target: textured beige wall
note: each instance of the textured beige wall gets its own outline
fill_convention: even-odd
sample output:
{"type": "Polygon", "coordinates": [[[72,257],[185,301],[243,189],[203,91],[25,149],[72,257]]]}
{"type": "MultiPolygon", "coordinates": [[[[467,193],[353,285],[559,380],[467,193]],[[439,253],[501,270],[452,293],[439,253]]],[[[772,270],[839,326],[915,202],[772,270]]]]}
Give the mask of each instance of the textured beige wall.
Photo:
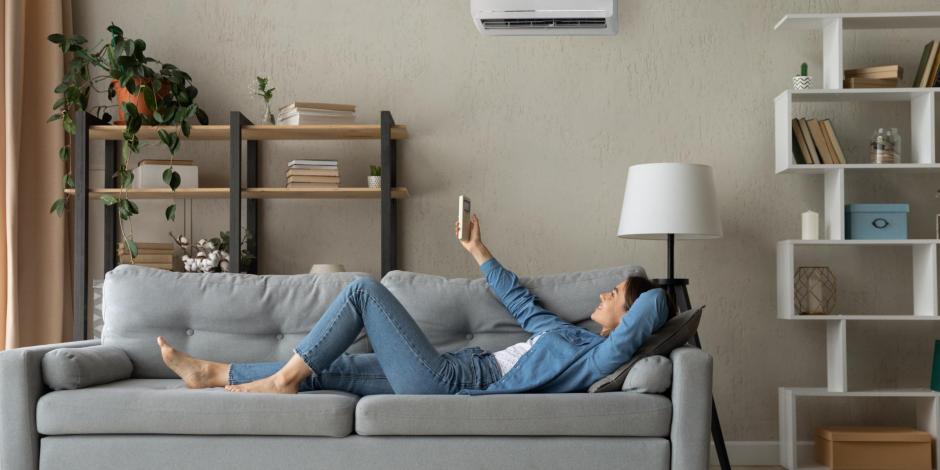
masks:
{"type": "MultiPolygon", "coordinates": [[[[778,239],[799,237],[799,213],[808,208],[822,209],[821,178],[809,176],[773,176],[772,101],[805,59],[820,82],[820,35],[800,32],[773,32],[773,24],[788,12],[915,10],[938,8],[935,1],[622,0],[619,34],[613,37],[481,37],[471,22],[468,0],[350,1],[135,1],[75,0],[75,30],[97,40],[112,20],[130,36],[146,38],[151,56],[165,59],[190,72],[200,90],[199,100],[214,122],[227,122],[229,110],[239,110],[258,120],[261,108],[246,91],[256,73],[273,77],[277,106],[294,99],[356,103],[361,122],[377,122],[379,110],[388,109],[413,135],[400,148],[400,181],[414,195],[401,205],[401,268],[450,276],[478,276],[476,267],[451,236],[457,194],[468,194],[482,220],[484,239],[504,264],[523,274],[542,274],[640,262],[654,275],[663,275],[665,246],[660,242],[621,240],[615,236],[627,166],[641,162],[682,161],[707,163],[715,168],[726,237],[678,244],[678,273],[691,278],[691,296],[709,307],[701,331],[705,347],[715,355],[715,392],[727,438],[734,440],[773,440],[777,434],[777,386],[825,384],[825,335],[823,325],[775,320],[775,246],[778,239]]],[[[343,262],[349,269],[378,273],[378,203],[374,201],[263,201],[261,267],[268,273],[303,273],[314,262],[343,262]]],[[[851,324],[850,329],[850,386],[927,386],[934,326],[851,324]]],[[[890,312],[910,310],[910,252],[888,249],[872,251],[834,250],[806,260],[833,265],[840,282],[840,311],[890,312]]],[[[937,175],[849,176],[849,201],[911,202],[913,237],[933,236],[930,214],[940,212],[937,175]]],[[[263,143],[262,182],[280,187],[287,160],[300,157],[339,158],[345,184],[361,186],[379,151],[376,143],[263,143]]],[[[846,35],[846,66],[900,62],[912,77],[922,45],[935,31],[852,32],[846,35]]],[[[910,126],[907,105],[840,105],[807,110],[832,117],[848,151],[861,160],[871,129],[880,125],[910,126]]],[[[814,424],[845,422],[913,423],[910,402],[829,400],[809,403],[802,409],[804,439],[814,424]]],[[[203,186],[225,185],[227,152],[225,143],[184,143],[185,155],[200,160],[203,186]]],[[[225,203],[196,202],[197,233],[225,228],[225,203]]],[[[168,227],[140,219],[137,239],[160,239],[168,227]]]]}

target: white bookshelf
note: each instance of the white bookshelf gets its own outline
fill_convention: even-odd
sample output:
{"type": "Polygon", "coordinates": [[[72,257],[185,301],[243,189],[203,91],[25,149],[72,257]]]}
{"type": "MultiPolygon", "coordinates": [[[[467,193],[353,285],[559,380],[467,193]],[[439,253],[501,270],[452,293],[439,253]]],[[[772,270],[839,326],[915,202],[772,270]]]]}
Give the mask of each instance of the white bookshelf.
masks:
{"type": "MultiPolygon", "coordinates": [[[[775,174],[822,174],[824,189],[823,240],[784,240],[777,243],[777,318],[782,320],[820,322],[826,325],[827,351],[826,355],[827,381],[825,388],[780,387],[779,396],[780,464],[790,470],[824,469],[809,457],[798,452],[797,430],[797,406],[800,398],[844,399],[880,397],[915,401],[918,428],[930,433],[936,441],[940,435],[940,393],[927,389],[852,390],[849,386],[847,349],[849,321],[940,321],[940,306],[938,302],[938,240],[844,240],[845,175],[847,171],[940,171],[936,150],[937,88],[842,89],[843,55],[843,32],[847,30],[870,29],[940,28],[940,11],[931,12],[854,13],[846,14],[793,14],[784,16],[775,26],[776,30],[822,31],[823,89],[782,91],[774,100],[775,174]],[[794,310],[796,251],[830,249],[838,247],[908,247],[912,256],[912,311],[896,312],[855,312],[839,315],[800,315],[794,310]],[[911,134],[909,163],[885,164],[850,163],[841,165],[797,164],[793,155],[791,121],[794,117],[794,103],[826,103],[831,102],[886,102],[907,103],[910,108],[911,134]]],[[[934,445],[935,462],[940,462],[940,445],[934,445]]]]}

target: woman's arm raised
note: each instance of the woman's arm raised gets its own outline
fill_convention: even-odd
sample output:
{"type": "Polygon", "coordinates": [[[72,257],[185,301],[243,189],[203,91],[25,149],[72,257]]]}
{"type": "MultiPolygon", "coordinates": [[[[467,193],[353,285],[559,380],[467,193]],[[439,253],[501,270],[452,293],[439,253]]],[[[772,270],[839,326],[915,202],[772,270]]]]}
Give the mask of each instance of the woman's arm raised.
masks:
{"type": "MultiPolygon", "coordinates": [[[[470,220],[470,241],[459,240],[466,250],[472,255],[479,265],[493,293],[527,332],[534,334],[570,324],[559,318],[553,313],[540,306],[532,293],[518,282],[518,277],[512,272],[504,268],[492,255],[483,243],[481,238],[479,221],[475,213],[470,220]]],[[[455,221],[455,232],[459,238],[459,231],[455,221]]]]}

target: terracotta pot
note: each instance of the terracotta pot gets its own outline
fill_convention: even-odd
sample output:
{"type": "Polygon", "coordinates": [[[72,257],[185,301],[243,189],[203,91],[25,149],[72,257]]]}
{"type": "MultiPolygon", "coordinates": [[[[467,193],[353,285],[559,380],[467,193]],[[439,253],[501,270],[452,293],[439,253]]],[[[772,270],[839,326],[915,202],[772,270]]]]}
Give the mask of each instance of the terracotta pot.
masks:
{"type": "MultiPolygon", "coordinates": [[[[118,109],[118,120],[113,123],[118,124],[122,124],[126,123],[122,105],[127,102],[133,103],[138,110],[139,114],[152,118],[153,112],[147,104],[142,95],[135,95],[131,93],[124,87],[120,86],[118,80],[112,80],[116,94],[118,109]]],[[[169,83],[162,83],[161,88],[155,95],[159,99],[169,95],[170,91],[169,83]]],[[[141,85],[150,81],[135,77],[134,81],[138,87],[138,92],[141,85]]]]}

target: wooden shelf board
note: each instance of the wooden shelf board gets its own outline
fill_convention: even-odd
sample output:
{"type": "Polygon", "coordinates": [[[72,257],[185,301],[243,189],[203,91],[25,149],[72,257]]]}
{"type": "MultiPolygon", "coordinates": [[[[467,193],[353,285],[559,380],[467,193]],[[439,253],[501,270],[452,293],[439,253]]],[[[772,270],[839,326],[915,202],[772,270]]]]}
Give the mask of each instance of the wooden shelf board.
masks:
{"type": "Polygon", "coordinates": [[[926,163],[909,163],[887,164],[801,164],[791,163],[791,165],[779,173],[823,174],[830,171],[847,170],[888,171],[903,171],[907,170],[922,171],[940,170],[940,164],[926,163]]]}
{"type": "Polygon", "coordinates": [[[841,392],[837,391],[831,391],[824,387],[781,387],[781,389],[791,392],[794,396],[801,397],[898,397],[927,398],[940,397],[940,392],[936,392],[927,388],[885,389],[853,390],[841,392]]]}
{"type": "Polygon", "coordinates": [[[940,244],[940,240],[934,239],[918,239],[896,240],[794,240],[783,240],[777,243],[799,246],[907,246],[940,244]]]}
{"type": "MultiPolygon", "coordinates": [[[[242,140],[333,140],[380,139],[381,126],[377,124],[344,124],[340,125],[327,124],[323,125],[251,125],[242,127],[242,140]]],[[[191,129],[189,140],[229,140],[229,125],[194,125],[191,129]]],[[[125,126],[111,125],[99,125],[90,127],[89,133],[91,140],[121,140],[125,126]]],[[[161,126],[143,126],[136,135],[143,140],[158,140],[158,129],[173,130],[173,127],[161,126]]],[[[397,125],[392,128],[392,139],[399,140],[408,138],[407,126],[397,125]]]]}
{"type": "Polygon", "coordinates": [[[928,11],[924,12],[895,12],[861,13],[804,14],[787,14],[775,25],[774,29],[811,30],[820,30],[829,22],[836,19],[841,19],[843,23],[843,29],[888,29],[911,28],[940,28],[940,11],[928,11]]]}
{"type": "Polygon", "coordinates": [[[831,89],[787,90],[782,93],[789,93],[793,102],[829,102],[864,101],[904,102],[913,100],[918,97],[935,93],[936,88],[867,88],[831,89]]]}
{"type": "MultiPolygon", "coordinates": [[[[364,188],[343,187],[339,188],[246,188],[243,192],[243,197],[249,199],[330,199],[379,199],[381,190],[376,188],[364,188]]],[[[180,189],[174,192],[163,188],[148,188],[127,190],[128,197],[132,199],[223,199],[229,197],[229,188],[202,188],[180,189]]],[[[115,195],[121,193],[119,189],[110,188],[92,189],[89,193],[89,198],[99,198],[104,195],[115,195]]],[[[403,199],[410,196],[407,188],[403,187],[392,188],[392,199],[403,199]]],[[[66,190],[70,194],[74,194],[74,190],[66,190]]]]}

